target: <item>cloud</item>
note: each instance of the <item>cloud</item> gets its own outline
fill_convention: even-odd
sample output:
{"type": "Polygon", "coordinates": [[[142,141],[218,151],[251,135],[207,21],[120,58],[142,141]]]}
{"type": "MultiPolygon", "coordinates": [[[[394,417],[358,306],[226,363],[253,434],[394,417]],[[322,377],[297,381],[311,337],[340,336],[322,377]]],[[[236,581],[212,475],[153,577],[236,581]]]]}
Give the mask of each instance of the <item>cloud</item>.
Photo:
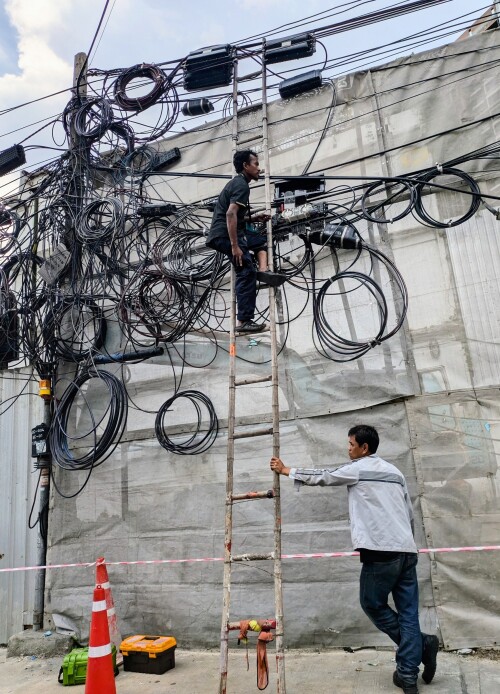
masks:
{"type": "MultiPolygon", "coordinates": [[[[68,14],[68,3],[58,0],[37,0],[33,2],[26,0],[6,0],[4,8],[17,38],[15,49],[16,53],[17,71],[0,75],[0,110],[5,110],[21,103],[35,99],[68,86],[71,82],[72,74],[71,65],[55,49],[58,34],[63,31],[68,14]]],[[[17,133],[10,133],[10,131],[59,112],[67,99],[66,95],[53,100],[42,102],[36,106],[16,110],[2,116],[1,127],[0,150],[20,141],[30,133],[30,129],[22,130],[17,133]]]]}

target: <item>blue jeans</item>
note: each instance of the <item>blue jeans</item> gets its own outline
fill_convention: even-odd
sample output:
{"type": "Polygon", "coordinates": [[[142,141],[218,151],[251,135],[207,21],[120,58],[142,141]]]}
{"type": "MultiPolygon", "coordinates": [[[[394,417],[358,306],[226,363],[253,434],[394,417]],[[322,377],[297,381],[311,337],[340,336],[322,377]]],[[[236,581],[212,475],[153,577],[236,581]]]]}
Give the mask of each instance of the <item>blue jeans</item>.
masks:
{"type": "Polygon", "coordinates": [[[409,683],[416,682],[422,657],[423,637],[420,628],[418,614],[418,587],[416,569],[419,555],[407,553],[395,553],[395,558],[387,562],[363,563],[360,580],[360,599],[361,607],[377,628],[388,635],[398,646],[396,657],[397,670],[401,679],[409,683]],[[391,592],[397,612],[392,609],[387,602],[391,592]]]}
{"type": "MultiPolygon", "coordinates": [[[[260,235],[254,234],[250,234],[246,237],[238,237],[238,242],[243,254],[242,263],[242,267],[234,265],[236,274],[236,279],[235,288],[237,300],[237,307],[238,311],[237,316],[238,320],[242,322],[253,320],[255,311],[256,301],[256,270],[250,250],[256,252],[266,249],[266,240],[260,235]]],[[[220,237],[212,240],[208,245],[212,248],[232,259],[231,243],[229,237],[220,237]]]]}

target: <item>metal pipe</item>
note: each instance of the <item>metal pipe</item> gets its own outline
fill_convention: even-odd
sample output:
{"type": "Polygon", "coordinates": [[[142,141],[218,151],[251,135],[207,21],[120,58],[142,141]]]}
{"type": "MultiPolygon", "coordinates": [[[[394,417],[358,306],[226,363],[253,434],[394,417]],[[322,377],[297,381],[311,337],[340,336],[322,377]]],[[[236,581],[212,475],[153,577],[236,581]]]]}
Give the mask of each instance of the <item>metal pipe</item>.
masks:
{"type": "MultiPolygon", "coordinates": [[[[45,466],[40,469],[39,498],[39,516],[37,546],[37,566],[46,567],[46,560],[48,529],[48,510],[50,490],[50,458],[44,458],[45,466]],[[47,537],[44,537],[43,532],[44,527],[47,533],[47,537]]],[[[44,568],[37,570],[35,578],[33,615],[33,631],[43,630],[44,618],[44,598],[46,570],[44,568]]],[[[44,400],[44,424],[50,427],[52,417],[51,400],[44,400]]]]}

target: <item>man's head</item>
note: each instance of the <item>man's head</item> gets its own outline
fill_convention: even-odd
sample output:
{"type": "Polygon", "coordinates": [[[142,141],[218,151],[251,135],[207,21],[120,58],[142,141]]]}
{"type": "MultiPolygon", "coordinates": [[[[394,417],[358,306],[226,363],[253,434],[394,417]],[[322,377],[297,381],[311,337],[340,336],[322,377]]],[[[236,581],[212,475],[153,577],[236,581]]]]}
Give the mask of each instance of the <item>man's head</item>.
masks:
{"type": "Polygon", "coordinates": [[[242,150],[238,151],[234,154],[233,161],[234,166],[237,173],[242,173],[247,180],[253,180],[258,181],[260,172],[258,157],[256,153],[249,149],[247,150],[242,150]]]}
{"type": "Polygon", "coordinates": [[[351,460],[355,460],[368,455],[376,453],[379,443],[379,438],[378,433],[375,428],[369,425],[357,425],[348,430],[348,454],[351,460]]]}

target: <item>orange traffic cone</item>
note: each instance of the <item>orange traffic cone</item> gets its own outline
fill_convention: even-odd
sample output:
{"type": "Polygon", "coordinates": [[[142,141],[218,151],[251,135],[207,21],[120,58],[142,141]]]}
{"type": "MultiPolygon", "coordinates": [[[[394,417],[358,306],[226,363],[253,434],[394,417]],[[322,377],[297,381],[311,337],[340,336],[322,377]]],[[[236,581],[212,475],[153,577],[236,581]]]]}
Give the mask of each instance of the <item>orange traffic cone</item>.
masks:
{"type": "Polygon", "coordinates": [[[90,632],[87,671],[85,689],[85,694],[116,694],[116,690],[112,655],[107,616],[107,612],[104,589],[98,584],[94,591],[90,632]]]}
{"type": "Polygon", "coordinates": [[[96,585],[101,585],[105,592],[105,598],[106,602],[109,632],[111,642],[115,645],[117,652],[116,657],[116,661],[119,666],[123,661],[123,657],[120,651],[122,640],[118,627],[117,620],[112,593],[104,557],[99,557],[96,563],[96,585]]]}

